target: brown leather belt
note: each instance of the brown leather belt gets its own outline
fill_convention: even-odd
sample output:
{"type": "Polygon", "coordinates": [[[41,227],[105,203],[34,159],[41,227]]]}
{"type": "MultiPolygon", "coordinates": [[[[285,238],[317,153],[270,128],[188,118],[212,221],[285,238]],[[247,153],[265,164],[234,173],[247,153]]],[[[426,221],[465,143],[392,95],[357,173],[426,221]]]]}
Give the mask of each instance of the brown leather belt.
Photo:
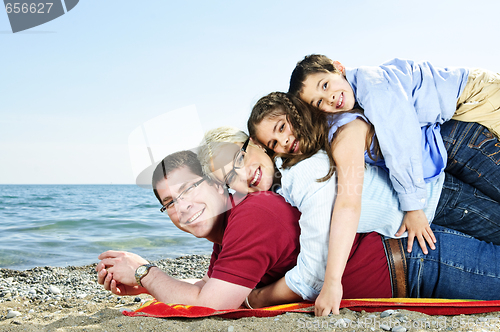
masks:
{"type": "Polygon", "coordinates": [[[403,245],[401,239],[384,239],[384,247],[386,251],[386,254],[390,271],[393,298],[404,298],[408,297],[407,286],[407,267],[405,253],[403,245]]]}

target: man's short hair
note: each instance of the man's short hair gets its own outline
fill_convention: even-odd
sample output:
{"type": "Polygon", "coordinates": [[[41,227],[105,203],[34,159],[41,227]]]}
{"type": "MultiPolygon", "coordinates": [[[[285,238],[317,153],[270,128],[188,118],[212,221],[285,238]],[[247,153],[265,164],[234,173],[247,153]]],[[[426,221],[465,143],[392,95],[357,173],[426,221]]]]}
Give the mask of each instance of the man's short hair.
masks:
{"type": "Polygon", "coordinates": [[[152,184],[154,193],[158,200],[162,203],[161,199],[158,193],[156,188],[158,183],[163,180],[166,179],[169,173],[175,170],[183,167],[187,167],[193,174],[198,175],[202,178],[204,176],[201,165],[195,153],[188,150],[173,153],[164,158],[157,166],[154,171],[152,179],[152,184]]]}
{"type": "MultiPolygon", "coordinates": [[[[198,158],[201,164],[204,174],[213,181],[220,182],[213,174],[212,165],[212,160],[213,156],[219,153],[219,149],[224,147],[225,145],[219,143],[228,143],[243,144],[248,139],[248,135],[242,131],[236,128],[227,126],[223,126],[206,132],[203,139],[202,144],[198,149],[198,158]]],[[[251,140],[249,145],[256,146],[251,140]]]]}

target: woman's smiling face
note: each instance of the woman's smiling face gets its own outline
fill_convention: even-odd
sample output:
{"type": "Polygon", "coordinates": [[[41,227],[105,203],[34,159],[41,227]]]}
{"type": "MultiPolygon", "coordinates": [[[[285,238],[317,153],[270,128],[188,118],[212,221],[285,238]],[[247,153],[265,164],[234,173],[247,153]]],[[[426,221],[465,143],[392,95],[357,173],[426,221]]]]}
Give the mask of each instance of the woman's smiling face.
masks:
{"type": "Polygon", "coordinates": [[[212,158],[212,171],[215,177],[220,181],[228,184],[230,188],[240,193],[245,194],[250,192],[263,191],[267,191],[272,187],[274,178],[274,165],[271,159],[262,148],[251,145],[247,145],[246,152],[238,154],[244,144],[232,144],[235,148],[229,149],[225,148],[223,153],[219,152],[215,154],[212,158]],[[231,161],[227,164],[227,152],[232,157],[237,157],[242,158],[243,167],[239,168],[234,168],[234,158],[229,158],[231,161]]]}
{"type": "Polygon", "coordinates": [[[299,145],[299,141],[295,136],[291,125],[284,114],[274,117],[265,117],[260,123],[256,125],[256,137],[260,143],[277,153],[281,153],[300,154],[299,145]]]}

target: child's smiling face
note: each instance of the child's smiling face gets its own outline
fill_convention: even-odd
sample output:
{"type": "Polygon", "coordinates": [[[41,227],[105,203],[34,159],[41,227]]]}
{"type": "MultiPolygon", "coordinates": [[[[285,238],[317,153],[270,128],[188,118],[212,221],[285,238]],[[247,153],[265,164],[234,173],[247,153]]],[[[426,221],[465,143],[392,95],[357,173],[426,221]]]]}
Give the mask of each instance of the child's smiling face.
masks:
{"type": "Polygon", "coordinates": [[[300,154],[299,145],[299,141],[295,136],[291,125],[284,114],[276,117],[265,117],[260,123],[256,125],[256,138],[265,146],[277,153],[300,154]]]}
{"type": "Polygon", "coordinates": [[[307,103],[316,107],[325,112],[334,113],[352,110],[355,103],[355,98],[354,93],[350,85],[346,79],[342,74],[327,72],[320,72],[318,73],[310,74],[304,82],[304,86],[300,94],[300,98],[307,103]]]}

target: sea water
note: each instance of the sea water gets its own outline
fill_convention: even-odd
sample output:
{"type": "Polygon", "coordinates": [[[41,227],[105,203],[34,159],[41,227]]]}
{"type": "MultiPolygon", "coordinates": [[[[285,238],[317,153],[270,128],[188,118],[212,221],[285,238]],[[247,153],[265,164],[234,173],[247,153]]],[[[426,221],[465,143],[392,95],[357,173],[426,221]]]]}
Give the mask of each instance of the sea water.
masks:
{"type": "Polygon", "coordinates": [[[199,239],[176,228],[166,215],[158,211],[161,206],[151,190],[147,190],[134,185],[0,185],[0,267],[21,270],[32,268],[36,266],[79,266],[98,262],[97,256],[107,250],[121,250],[134,252],[149,260],[176,257],[189,254],[210,254],[213,245],[205,239],[199,239]]]}

